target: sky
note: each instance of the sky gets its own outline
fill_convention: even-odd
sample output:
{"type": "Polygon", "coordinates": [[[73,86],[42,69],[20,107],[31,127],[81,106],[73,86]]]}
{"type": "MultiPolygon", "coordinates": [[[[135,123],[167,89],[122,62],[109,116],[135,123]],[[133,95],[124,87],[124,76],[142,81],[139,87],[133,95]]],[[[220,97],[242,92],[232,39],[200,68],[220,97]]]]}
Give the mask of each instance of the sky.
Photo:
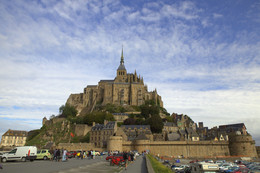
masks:
{"type": "Polygon", "coordinates": [[[122,46],[124,51],[125,65],[128,73],[132,73],[136,70],[144,79],[149,91],[156,89],[161,96],[165,107],[169,113],[176,113],[189,115],[196,122],[202,122],[210,128],[224,124],[245,123],[248,131],[256,141],[256,145],[260,146],[260,40],[260,1],[227,0],[212,0],[208,1],[162,0],[158,1],[150,0],[106,0],[102,1],[90,0],[44,0],[40,1],[13,0],[0,2],[0,136],[9,129],[18,130],[25,130],[40,129],[43,118],[58,114],[59,107],[64,104],[71,93],[81,93],[86,85],[95,85],[102,79],[114,79],[120,62],[122,46]]]}

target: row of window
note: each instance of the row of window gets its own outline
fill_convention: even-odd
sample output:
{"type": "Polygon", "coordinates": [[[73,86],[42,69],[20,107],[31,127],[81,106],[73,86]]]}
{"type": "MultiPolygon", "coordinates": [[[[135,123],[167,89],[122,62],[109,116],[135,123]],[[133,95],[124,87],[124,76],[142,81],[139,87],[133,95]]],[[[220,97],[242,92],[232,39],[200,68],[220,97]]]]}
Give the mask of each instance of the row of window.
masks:
{"type": "Polygon", "coordinates": [[[24,139],[25,141],[26,137],[14,136],[2,136],[2,138],[7,140],[8,139],[24,139]]]}
{"type": "Polygon", "coordinates": [[[114,133],[111,131],[104,131],[102,134],[101,131],[95,131],[91,133],[94,135],[102,135],[100,134],[107,135],[112,135],[114,133]]]}
{"type": "Polygon", "coordinates": [[[14,144],[12,143],[18,144],[22,144],[26,142],[22,140],[2,140],[2,144],[14,144]]]}
{"type": "Polygon", "coordinates": [[[119,75],[125,75],[125,72],[119,72],[119,75]]]}

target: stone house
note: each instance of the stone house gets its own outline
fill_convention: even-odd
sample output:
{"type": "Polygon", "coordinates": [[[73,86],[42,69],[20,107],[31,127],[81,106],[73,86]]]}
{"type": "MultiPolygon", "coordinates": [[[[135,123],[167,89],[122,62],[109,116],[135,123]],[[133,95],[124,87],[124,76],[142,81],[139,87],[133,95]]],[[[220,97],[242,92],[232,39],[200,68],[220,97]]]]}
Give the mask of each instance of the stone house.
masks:
{"type": "Polygon", "coordinates": [[[122,125],[121,127],[125,134],[126,134],[127,138],[128,141],[132,141],[136,139],[139,135],[145,135],[148,139],[153,140],[153,136],[150,128],[150,125],[122,125]]]}
{"type": "Polygon", "coordinates": [[[95,124],[94,122],[90,132],[90,143],[93,143],[95,147],[102,148],[108,147],[107,146],[107,142],[110,136],[113,136],[117,129],[117,123],[115,121],[111,121],[109,122],[106,120],[104,120],[104,124],[95,124]]]}
{"type": "Polygon", "coordinates": [[[25,145],[28,134],[28,132],[27,131],[13,130],[10,129],[2,135],[1,144],[1,146],[5,146],[3,147],[10,146],[23,146],[25,145]]]}

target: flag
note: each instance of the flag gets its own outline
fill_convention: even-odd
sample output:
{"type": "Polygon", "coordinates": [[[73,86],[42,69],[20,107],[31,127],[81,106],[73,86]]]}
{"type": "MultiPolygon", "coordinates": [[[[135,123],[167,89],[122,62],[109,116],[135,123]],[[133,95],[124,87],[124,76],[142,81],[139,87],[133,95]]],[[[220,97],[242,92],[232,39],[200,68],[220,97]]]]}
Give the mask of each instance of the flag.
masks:
{"type": "Polygon", "coordinates": [[[74,137],[74,134],[72,132],[70,133],[71,137],[74,137]]]}

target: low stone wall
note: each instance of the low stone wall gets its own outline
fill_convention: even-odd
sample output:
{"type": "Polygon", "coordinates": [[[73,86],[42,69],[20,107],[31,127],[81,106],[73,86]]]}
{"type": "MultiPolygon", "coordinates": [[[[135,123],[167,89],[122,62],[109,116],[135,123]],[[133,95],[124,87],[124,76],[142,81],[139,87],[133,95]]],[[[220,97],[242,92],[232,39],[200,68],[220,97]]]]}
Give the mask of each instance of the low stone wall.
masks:
{"type": "Polygon", "coordinates": [[[150,160],[146,154],[145,156],[146,162],[147,172],[150,173],[155,173],[151,163],[150,160]]]}
{"type": "Polygon", "coordinates": [[[56,147],[59,149],[65,149],[69,151],[86,150],[84,151],[91,150],[95,150],[100,151],[103,149],[97,148],[96,149],[92,143],[61,143],[56,147]]]}

